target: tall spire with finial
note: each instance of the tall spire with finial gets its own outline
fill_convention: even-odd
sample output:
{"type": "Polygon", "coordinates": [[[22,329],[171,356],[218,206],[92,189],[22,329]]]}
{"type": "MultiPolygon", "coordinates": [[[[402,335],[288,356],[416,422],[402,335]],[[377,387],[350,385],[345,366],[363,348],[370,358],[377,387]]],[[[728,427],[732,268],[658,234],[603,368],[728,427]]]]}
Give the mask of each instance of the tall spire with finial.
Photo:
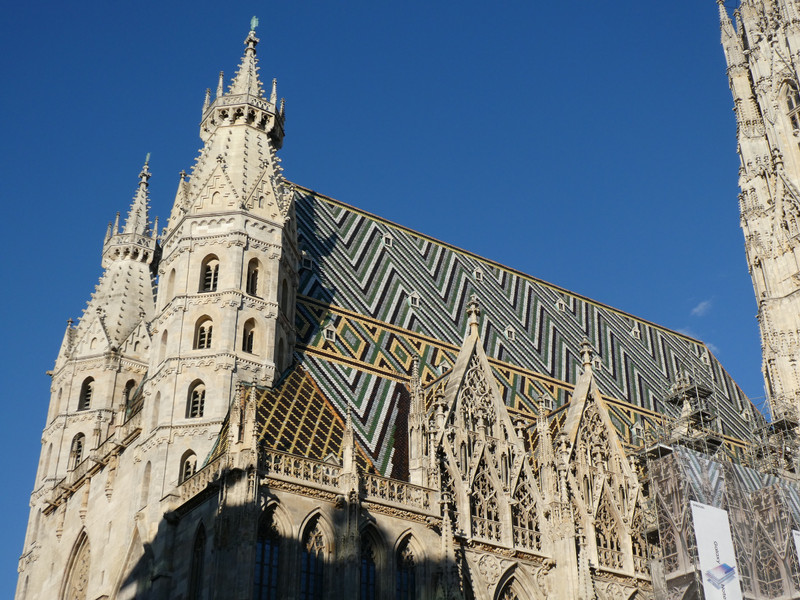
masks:
{"type": "Polygon", "coordinates": [[[251,28],[245,41],[246,49],[230,88],[229,92],[231,95],[244,94],[249,94],[260,98],[263,94],[263,88],[258,75],[258,66],[256,56],[256,46],[259,41],[255,34],[255,30],[258,25],[258,19],[254,16],[251,20],[251,28]]]}
{"type": "Polygon", "coordinates": [[[126,220],[122,233],[129,234],[147,235],[149,231],[149,186],[148,182],[151,176],[149,169],[149,163],[150,153],[147,153],[145,161],[139,176],[139,184],[126,220]]]}

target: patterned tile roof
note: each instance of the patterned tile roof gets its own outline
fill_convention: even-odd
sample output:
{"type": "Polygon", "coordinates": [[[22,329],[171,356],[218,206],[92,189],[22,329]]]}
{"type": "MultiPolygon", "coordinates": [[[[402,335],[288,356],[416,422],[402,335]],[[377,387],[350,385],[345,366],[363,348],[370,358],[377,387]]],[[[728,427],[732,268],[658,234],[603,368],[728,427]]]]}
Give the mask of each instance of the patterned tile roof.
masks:
{"type": "Polygon", "coordinates": [[[522,414],[536,415],[541,395],[552,396],[556,410],[567,403],[580,370],[579,344],[584,335],[589,338],[601,363],[594,368],[600,391],[607,397],[614,423],[624,440],[631,438],[629,429],[637,419],[651,425],[663,414],[677,416],[677,409],[663,401],[679,370],[689,371],[698,382],[713,390],[712,398],[729,442],[749,439],[751,427],[742,417],[743,409],[758,417],[745,395],[702,342],[537,279],[300,187],[295,197],[300,247],[305,256],[298,293],[298,359],[342,419],[348,397],[353,404],[359,439],[381,473],[392,474],[402,471],[408,401],[407,384],[413,355],[420,355],[422,384],[428,384],[453,363],[466,329],[465,307],[471,294],[476,294],[482,310],[480,334],[507,405],[522,414]]]}

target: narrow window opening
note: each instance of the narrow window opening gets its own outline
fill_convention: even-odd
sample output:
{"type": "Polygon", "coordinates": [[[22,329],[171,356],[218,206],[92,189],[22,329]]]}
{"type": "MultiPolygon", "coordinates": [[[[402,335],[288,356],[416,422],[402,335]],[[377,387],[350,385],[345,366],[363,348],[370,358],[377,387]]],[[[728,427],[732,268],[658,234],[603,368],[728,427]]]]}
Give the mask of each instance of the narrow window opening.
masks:
{"type": "Polygon", "coordinates": [[[259,263],[258,259],[253,259],[249,262],[246,281],[246,294],[253,296],[258,296],[259,263]]]}
{"type": "Polygon", "coordinates": [[[80,392],[78,410],[87,410],[90,408],[93,394],[94,380],[92,377],[87,377],[82,384],[80,392]]]}
{"type": "Polygon", "coordinates": [[[81,432],[74,437],[71,445],[70,458],[70,464],[69,466],[70,470],[74,470],[82,462],[84,458],[85,436],[81,432]]]}
{"type": "Polygon", "coordinates": [[[179,483],[182,483],[194,475],[196,468],[196,456],[193,451],[188,451],[184,456],[181,465],[179,477],[179,483]]]}
{"type": "Polygon", "coordinates": [[[211,348],[213,328],[213,321],[208,317],[204,317],[199,320],[196,326],[195,334],[194,347],[196,349],[206,349],[211,348]]]}
{"type": "Polygon", "coordinates": [[[243,330],[242,347],[242,351],[248,353],[254,353],[255,323],[254,319],[250,319],[245,322],[243,330]]]}
{"type": "Polygon", "coordinates": [[[203,416],[204,412],[204,404],[206,388],[202,382],[195,382],[190,389],[189,396],[187,400],[186,418],[198,418],[203,416]]]}
{"type": "Polygon", "coordinates": [[[202,266],[200,292],[212,292],[217,291],[219,271],[219,260],[213,255],[208,257],[203,261],[202,266]]]}

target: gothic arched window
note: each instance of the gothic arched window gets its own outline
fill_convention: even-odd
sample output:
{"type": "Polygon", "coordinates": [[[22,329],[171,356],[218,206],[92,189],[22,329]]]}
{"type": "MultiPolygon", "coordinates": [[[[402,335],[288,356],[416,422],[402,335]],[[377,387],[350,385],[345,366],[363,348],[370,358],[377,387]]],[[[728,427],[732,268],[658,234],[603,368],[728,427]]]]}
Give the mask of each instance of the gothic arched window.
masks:
{"type": "Polygon", "coordinates": [[[598,560],[601,566],[617,569],[623,569],[623,564],[619,534],[617,530],[616,522],[612,516],[607,504],[607,498],[604,498],[596,516],[595,523],[595,533],[598,556],[598,560]]]}
{"type": "Polygon", "coordinates": [[[537,507],[534,494],[530,486],[521,478],[513,497],[515,501],[511,507],[514,545],[524,548],[537,550],[541,550],[541,536],[537,512],[537,507]]]}
{"type": "Polygon", "coordinates": [[[361,538],[360,580],[359,596],[359,600],[376,600],[376,551],[371,537],[367,535],[361,538]]]}
{"type": "Polygon", "coordinates": [[[94,387],[94,379],[91,377],[87,377],[82,383],[79,397],[78,410],[87,410],[90,408],[94,387]]]}
{"type": "Polygon", "coordinates": [[[132,400],[133,396],[136,386],[136,381],[132,379],[127,382],[123,391],[123,402],[125,407],[129,407],[132,400]]]}
{"type": "Polygon", "coordinates": [[[181,460],[179,479],[179,483],[182,483],[194,475],[196,468],[197,459],[195,453],[189,449],[183,456],[181,460]]]}
{"type": "Polygon", "coordinates": [[[203,525],[201,523],[196,533],[193,546],[190,570],[189,585],[188,596],[189,600],[199,600],[201,596],[205,553],[206,537],[203,525]]]}
{"type": "Polygon", "coordinates": [[[307,529],[302,541],[300,596],[300,600],[317,600],[324,597],[324,574],[325,540],[318,518],[307,529]]]}
{"type": "Polygon", "coordinates": [[[786,83],[785,91],[786,101],[788,114],[793,130],[800,130],[800,94],[796,85],[791,82],[786,83]]]}
{"type": "Polygon", "coordinates": [[[254,319],[248,319],[244,324],[243,329],[242,348],[242,352],[253,353],[254,349],[255,333],[256,324],[254,319]]]}
{"type": "Polygon", "coordinates": [[[211,348],[213,328],[213,322],[211,318],[207,316],[199,318],[195,327],[194,344],[194,349],[206,349],[211,348]]]}
{"type": "Polygon", "coordinates": [[[202,261],[200,284],[199,289],[200,292],[212,292],[216,291],[218,286],[219,266],[219,259],[214,255],[210,255],[202,261]]]}
{"type": "Polygon", "coordinates": [[[88,586],[90,570],[90,550],[88,538],[83,532],[76,543],[70,560],[68,564],[68,574],[66,578],[62,596],[62,600],[86,600],[88,597],[88,586]]]}
{"type": "Polygon", "coordinates": [[[246,281],[246,294],[253,296],[258,296],[258,285],[260,268],[260,263],[258,259],[254,258],[249,261],[248,265],[246,281]]]}
{"type": "Polygon", "coordinates": [[[253,600],[278,600],[278,572],[280,552],[280,535],[275,526],[272,511],[261,516],[257,537],[253,600]]]}
{"type": "Polygon", "coordinates": [[[473,485],[473,489],[470,495],[471,522],[473,535],[485,539],[499,541],[501,537],[501,528],[499,507],[497,497],[497,488],[490,476],[485,462],[481,461],[478,466],[473,485]]]}
{"type": "Polygon", "coordinates": [[[198,418],[203,416],[204,412],[204,405],[206,389],[204,383],[198,379],[190,386],[187,399],[186,412],[186,418],[198,418]]]}
{"type": "Polygon", "coordinates": [[[85,440],[85,435],[82,433],[78,433],[73,439],[71,444],[69,464],[69,469],[73,470],[84,460],[85,440]]]}
{"type": "Polygon", "coordinates": [[[398,549],[396,559],[396,600],[416,600],[417,596],[416,591],[416,561],[412,550],[407,539],[398,549]]]}

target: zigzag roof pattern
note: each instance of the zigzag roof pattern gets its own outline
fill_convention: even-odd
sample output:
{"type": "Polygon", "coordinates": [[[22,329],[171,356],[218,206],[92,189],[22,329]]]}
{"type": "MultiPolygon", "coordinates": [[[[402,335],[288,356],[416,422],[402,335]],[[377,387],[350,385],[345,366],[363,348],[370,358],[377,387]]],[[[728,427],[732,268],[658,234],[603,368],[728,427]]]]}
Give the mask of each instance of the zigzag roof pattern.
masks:
{"type": "Polygon", "coordinates": [[[600,362],[593,367],[600,391],[612,400],[612,420],[627,440],[627,430],[636,419],[645,420],[663,414],[677,418],[677,409],[664,401],[679,370],[688,371],[697,382],[711,389],[724,433],[730,441],[749,440],[753,429],[742,413],[757,421],[761,416],[704,343],[436,240],[307,189],[294,186],[299,240],[306,268],[301,269],[297,315],[298,355],[343,415],[345,397],[370,388],[370,402],[356,402],[357,427],[379,470],[385,473],[398,468],[392,458],[394,442],[405,415],[396,383],[407,383],[412,355],[420,355],[423,385],[451,366],[466,330],[465,307],[472,293],[477,295],[483,314],[479,332],[509,407],[533,418],[538,412],[541,394],[552,396],[555,409],[567,404],[580,371],[579,342],[587,336],[600,362]],[[324,335],[326,328],[335,332],[334,342],[324,335]]]}

